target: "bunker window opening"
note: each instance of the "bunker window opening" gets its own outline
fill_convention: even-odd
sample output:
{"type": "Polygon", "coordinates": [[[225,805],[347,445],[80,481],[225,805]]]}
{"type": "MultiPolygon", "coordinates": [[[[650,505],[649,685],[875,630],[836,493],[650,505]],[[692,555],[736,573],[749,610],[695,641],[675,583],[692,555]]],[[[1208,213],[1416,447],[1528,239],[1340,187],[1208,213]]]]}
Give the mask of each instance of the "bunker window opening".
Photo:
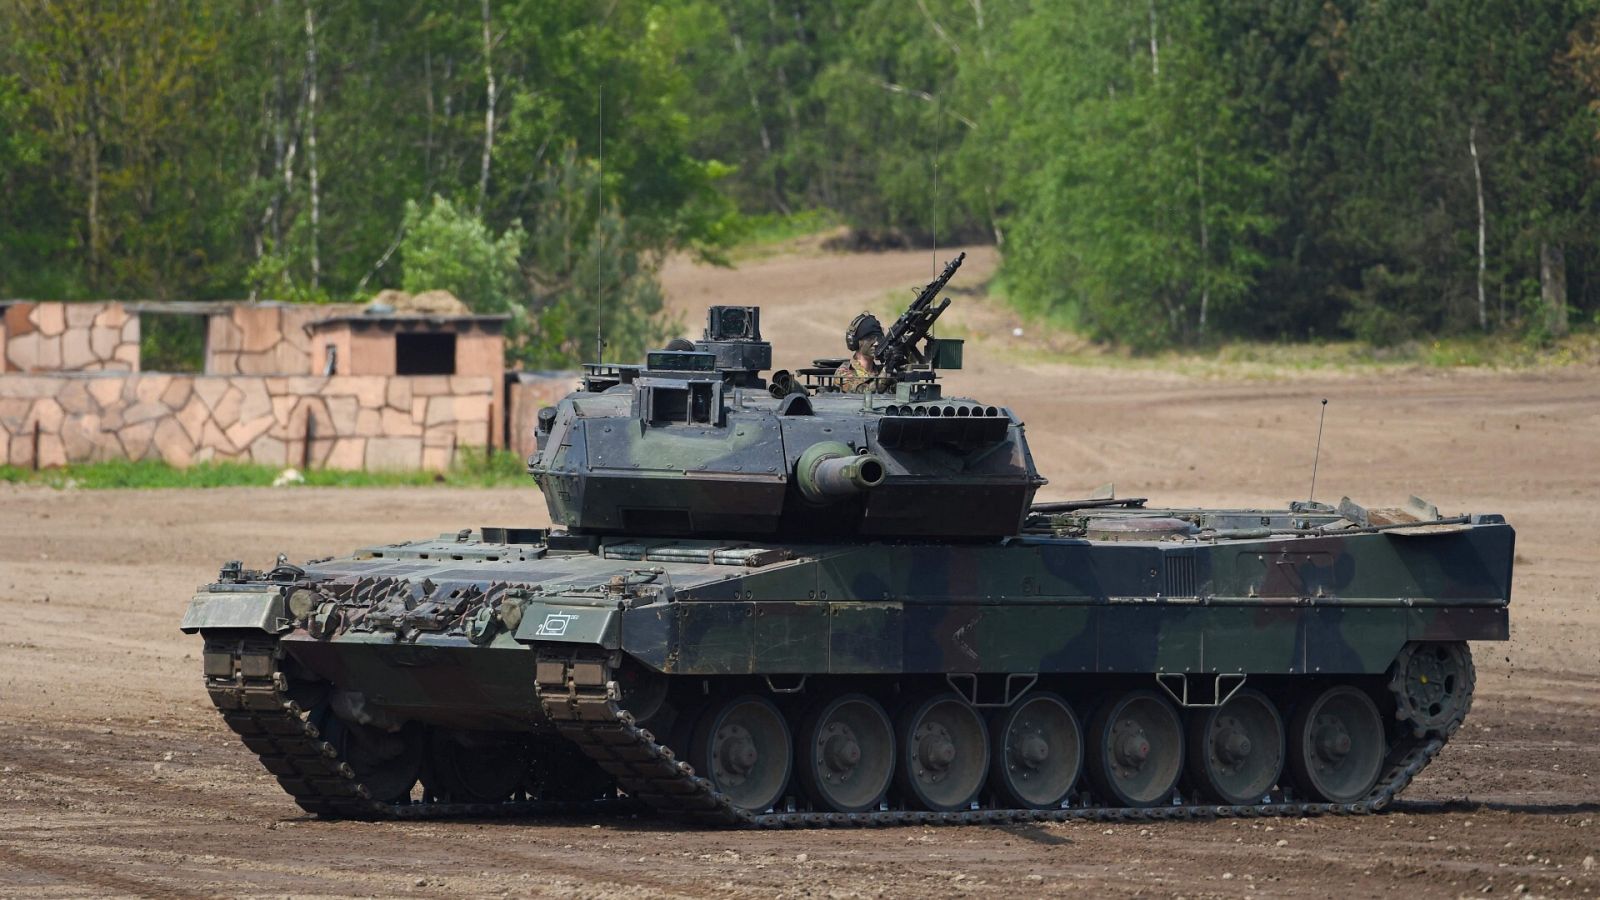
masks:
{"type": "Polygon", "coordinates": [[[420,332],[395,334],[396,375],[453,375],[456,371],[456,335],[452,333],[420,332]]]}

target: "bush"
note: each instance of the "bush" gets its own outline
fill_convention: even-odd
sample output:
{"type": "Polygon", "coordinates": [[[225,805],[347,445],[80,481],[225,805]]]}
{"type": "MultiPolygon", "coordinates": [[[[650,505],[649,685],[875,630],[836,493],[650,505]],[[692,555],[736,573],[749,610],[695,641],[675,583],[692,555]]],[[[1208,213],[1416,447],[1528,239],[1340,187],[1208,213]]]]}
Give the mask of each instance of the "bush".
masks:
{"type": "Polygon", "coordinates": [[[522,306],[526,292],[521,276],[518,259],[527,236],[518,223],[496,237],[478,216],[459,209],[449,200],[436,194],[425,211],[416,201],[407,201],[405,212],[405,234],[400,247],[403,274],[402,287],[412,293],[433,290],[448,290],[479,314],[506,314],[522,306]]]}

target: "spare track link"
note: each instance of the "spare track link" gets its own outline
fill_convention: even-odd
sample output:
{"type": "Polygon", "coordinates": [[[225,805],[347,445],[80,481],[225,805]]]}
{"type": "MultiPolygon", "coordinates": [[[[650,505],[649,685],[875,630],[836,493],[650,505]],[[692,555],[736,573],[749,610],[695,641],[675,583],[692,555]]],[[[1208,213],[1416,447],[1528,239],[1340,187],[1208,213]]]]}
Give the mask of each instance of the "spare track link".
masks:
{"type": "Polygon", "coordinates": [[[542,707],[557,729],[617,780],[622,790],[664,814],[702,824],[770,828],[960,824],[993,824],[1070,821],[1137,822],[1199,819],[1369,814],[1383,811],[1444,746],[1453,727],[1422,739],[1405,738],[1391,750],[1389,765],[1368,797],[1353,804],[1282,802],[1241,806],[1192,804],[1144,808],[1079,807],[1059,809],[982,809],[954,812],[885,810],[861,813],[777,812],[756,813],[738,808],[662,744],[619,705],[620,693],[607,656],[540,656],[536,675],[542,707]]]}
{"type": "Polygon", "coordinates": [[[207,637],[204,652],[205,688],[224,720],[303,810],[321,817],[354,819],[531,816],[603,811],[607,804],[552,801],[512,801],[496,803],[380,803],[371,799],[354,769],[340,758],[338,748],[322,738],[320,730],[287,694],[287,680],[278,668],[277,640],[265,637],[221,638],[207,637]]]}

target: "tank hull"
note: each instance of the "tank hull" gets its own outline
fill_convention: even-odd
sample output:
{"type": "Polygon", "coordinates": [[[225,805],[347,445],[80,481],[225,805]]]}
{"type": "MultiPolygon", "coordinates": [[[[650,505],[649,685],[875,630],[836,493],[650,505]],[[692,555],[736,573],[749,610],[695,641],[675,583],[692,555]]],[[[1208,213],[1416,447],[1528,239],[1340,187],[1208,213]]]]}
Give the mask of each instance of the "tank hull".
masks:
{"type": "MultiPolygon", "coordinates": [[[[983,731],[1016,734],[1014,710],[1067,709],[1082,748],[1078,785],[1046,806],[1063,816],[1152,807],[1119,791],[1115,750],[1088,747],[1095,736],[1136,747],[1257,695],[1266,717],[1280,720],[1281,756],[1317,757],[1292,739],[1293,719],[1308,704],[1330,702],[1347,713],[1358,746],[1362,726],[1385,764],[1359,797],[1341,797],[1284,767],[1252,809],[1296,814],[1385,802],[1442,746],[1470,705],[1470,642],[1507,640],[1514,533],[1498,517],[1477,517],[1445,527],[1357,531],[1342,535],[1093,540],[1054,531],[974,543],[896,541],[770,546],[718,539],[589,538],[495,529],[363,552],[207,586],[193,600],[183,626],[206,636],[208,691],[249,745],[248,729],[293,733],[292,747],[268,741],[262,759],[305,808],[332,816],[528,810],[547,801],[520,778],[509,796],[478,796],[434,772],[437,755],[516,747],[517,763],[548,783],[567,774],[675,814],[724,824],[804,824],[861,816],[1018,815],[997,769],[961,810],[931,810],[906,762],[865,812],[792,773],[757,808],[731,788],[716,736],[781,721],[793,768],[809,758],[802,735],[833,698],[866,697],[887,719],[916,715],[918,704],[977,710],[983,731]],[[1453,696],[1430,716],[1425,688],[1407,685],[1421,664],[1452,679],[1453,696]],[[387,768],[341,767],[352,735],[385,743],[387,768]],[[359,796],[413,764],[424,786],[401,794],[359,796]],[[336,760],[315,779],[275,771],[336,760]],[[1367,697],[1382,725],[1335,689],[1367,697]]],[[[1158,803],[1184,810],[1216,806],[1189,784],[1205,759],[1158,803]]],[[[906,743],[946,733],[892,721],[884,733],[906,743]]],[[[1228,514],[1273,523],[1292,519],[1291,511],[1228,514]]]]}

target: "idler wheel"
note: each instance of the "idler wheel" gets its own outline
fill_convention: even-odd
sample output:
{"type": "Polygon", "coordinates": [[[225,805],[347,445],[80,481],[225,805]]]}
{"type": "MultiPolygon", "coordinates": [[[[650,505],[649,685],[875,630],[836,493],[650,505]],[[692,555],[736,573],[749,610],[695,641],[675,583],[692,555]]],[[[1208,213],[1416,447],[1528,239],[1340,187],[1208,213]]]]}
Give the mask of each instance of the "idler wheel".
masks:
{"type": "Polygon", "coordinates": [[[1390,669],[1390,690],[1396,701],[1396,718],[1408,723],[1415,737],[1422,737],[1431,731],[1445,736],[1453,733],[1470,709],[1475,675],[1469,647],[1465,642],[1412,642],[1403,649],[1390,669]]]}
{"type": "Polygon", "coordinates": [[[1378,780],[1387,750],[1383,721],[1375,704],[1367,694],[1351,686],[1334,686],[1301,705],[1292,719],[1290,730],[1290,766],[1297,785],[1309,795],[1331,803],[1353,803],[1366,797],[1378,780]]]}
{"type": "Polygon", "coordinates": [[[1258,691],[1242,688],[1220,707],[1194,709],[1188,723],[1188,774],[1195,787],[1210,800],[1229,805],[1248,805],[1261,802],[1280,778],[1285,756],[1285,736],[1282,720],[1272,701],[1258,691]]]}
{"type": "Polygon", "coordinates": [[[1090,731],[1089,771],[1093,784],[1111,806],[1148,807],[1164,804],[1172,796],[1182,769],[1184,750],[1183,730],[1177,713],[1166,699],[1151,690],[1134,690],[1116,696],[1097,712],[1090,731]]]}
{"type": "Polygon", "coordinates": [[[1039,809],[1060,808],[1076,785],[1082,768],[1083,742],[1078,719],[1065,701],[1053,692],[1029,693],[998,716],[991,727],[991,785],[1011,805],[1039,809]]]}
{"type": "Polygon", "coordinates": [[[637,723],[641,725],[656,723],[666,707],[668,681],[665,676],[652,672],[630,658],[625,658],[623,663],[614,673],[621,695],[621,705],[632,715],[637,723]]]}
{"type": "Polygon", "coordinates": [[[508,800],[527,780],[529,761],[524,742],[492,734],[439,728],[433,732],[428,743],[428,759],[421,776],[424,786],[433,797],[442,802],[491,803],[508,800]]]}
{"type": "Polygon", "coordinates": [[[768,810],[778,801],[788,783],[792,765],[791,736],[783,715],[770,700],[754,695],[744,695],[715,706],[700,720],[693,739],[691,763],[698,774],[706,778],[737,807],[756,812],[768,810]]]}
{"type": "Polygon", "coordinates": [[[984,719],[970,704],[954,692],[939,692],[906,709],[897,721],[897,782],[909,805],[932,811],[953,811],[967,808],[983,786],[989,766],[989,738],[984,719]]]}
{"type": "Polygon", "coordinates": [[[895,738],[889,717],[877,700],[862,694],[848,694],[826,702],[805,717],[798,739],[800,780],[815,806],[828,811],[850,813],[872,810],[880,803],[890,783],[894,768],[895,738]]]}

